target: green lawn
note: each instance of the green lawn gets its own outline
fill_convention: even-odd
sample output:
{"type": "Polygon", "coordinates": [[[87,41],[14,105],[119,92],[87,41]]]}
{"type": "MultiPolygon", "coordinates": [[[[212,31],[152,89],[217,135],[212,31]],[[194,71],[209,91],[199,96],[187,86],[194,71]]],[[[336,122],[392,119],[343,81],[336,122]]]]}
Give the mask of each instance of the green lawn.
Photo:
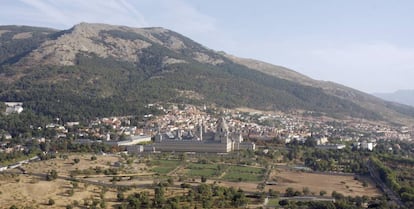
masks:
{"type": "Polygon", "coordinates": [[[222,172],[218,170],[218,166],[215,164],[203,164],[195,163],[191,163],[186,167],[187,171],[186,174],[191,177],[201,176],[210,177],[215,176],[219,176],[221,173],[222,172]]]}
{"type": "Polygon", "coordinates": [[[265,172],[265,169],[261,168],[250,167],[238,166],[230,166],[227,170],[225,175],[224,175],[223,179],[231,181],[252,181],[254,182],[263,180],[263,176],[265,172]]]}
{"type": "Polygon", "coordinates": [[[154,167],[152,167],[152,171],[153,171],[159,174],[160,175],[165,175],[172,171],[173,170],[178,166],[180,165],[181,161],[175,160],[155,160],[151,163],[153,163],[154,167]]]}
{"type": "Polygon", "coordinates": [[[279,199],[275,198],[269,198],[269,200],[267,206],[274,207],[279,206],[279,199]]]}

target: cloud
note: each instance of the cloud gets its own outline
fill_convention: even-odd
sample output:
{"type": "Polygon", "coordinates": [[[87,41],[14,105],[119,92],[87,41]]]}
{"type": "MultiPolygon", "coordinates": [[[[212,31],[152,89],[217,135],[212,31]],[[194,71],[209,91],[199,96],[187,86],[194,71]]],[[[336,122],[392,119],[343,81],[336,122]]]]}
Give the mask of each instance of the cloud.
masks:
{"type": "Polygon", "coordinates": [[[44,15],[48,18],[43,18],[43,20],[47,20],[51,22],[59,22],[59,23],[67,26],[70,25],[70,19],[55,7],[47,1],[35,0],[21,0],[23,3],[34,8],[39,12],[44,15]]]}
{"type": "Polygon", "coordinates": [[[141,0],[137,1],[125,0],[61,0],[57,1],[51,0],[20,0],[12,4],[8,5],[0,10],[3,14],[0,17],[5,16],[0,23],[11,24],[18,24],[42,26],[53,27],[61,29],[66,29],[80,22],[103,23],[136,27],[155,27],[159,26],[176,31],[203,43],[212,46],[221,46],[223,43],[217,44],[216,42],[223,42],[222,40],[225,35],[217,29],[216,23],[216,19],[198,10],[194,5],[182,0],[141,0]],[[14,19],[6,19],[7,16],[17,17],[14,19]]]}
{"type": "Polygon", "coordinates": [[[208,33],[216,30],[216,20],[212,17],[204,14],[198,10],[193,6],[181,0],[162,0],[160,5],[162,6],[163,12],[160,14],[164,16],[163,21],[168,22],[169,25],[177,30],[189,33],[189,32],[194,33],[208,33]]]}
{"type": "Polygon", "coordinates": [[[48,25],[59,26],[61,29],[70,27],[80,22],[96,22],[137,27],[160,26],[178,31],[187,35],[197,35],[214,32],[217,32],[216,21],[214,18],[203,13],[187,2],[182,0],[142,0],[138,1],[120,0],[61,0],[57,1],[49,0],[18,0],[23,5],[18,8],[14,7],[12,16],[18,16],[22,22],[26,21],[29,24],[34,22],[34,25],[48,25]],[[31,11],[32,14],[28,16],[26,11],[31,11]]]}
{"type": "Polygon", "coordinates": [[[143,15],[128,2],[124,0],[107,0],[103,1],[99,0],[62,0],[58,1],[44,0],[19,0],[27,7],[32,7],[37,14],[38,19],[34,20],[27,19],[26,22],[35,21],[39,22],[43,25],[52,24],[67,28],[72,26],[80,22],[99,22],[111,24],[118,24],[139,27],[146,26],[148,25],[143,15]]]}
{"type": "Polygon", "coordinates": [[[145,19],[143,15],[131,4],[128,2],[124,0],[121,0],[119,1],[122,6],[127,10],[136,16],[142,24],[143,26],[147,26],[148,24],[145,19]]]}

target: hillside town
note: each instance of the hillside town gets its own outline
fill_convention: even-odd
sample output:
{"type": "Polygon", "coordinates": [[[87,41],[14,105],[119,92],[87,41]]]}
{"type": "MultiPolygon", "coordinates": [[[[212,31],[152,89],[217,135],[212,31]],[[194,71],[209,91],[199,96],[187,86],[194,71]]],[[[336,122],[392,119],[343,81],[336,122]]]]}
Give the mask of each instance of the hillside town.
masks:
{"type": "MultiPolygon", "coordinates": [[[[388,124],[383,122],[349,118],[337,119],[312,112],[300,111],[286,113],[261,111],[243,108],[233,109],[219,108],[213,105],[168,104],[146,104],[146,114],[136,116],[118,116],[98,118],[88,121],[66,121],[56,118],[40,126],[31,124],[22,133],[6,129],[0,130],[1,137],[0,152],[1,161],[0,174],[4,179],[15,178],[27,180],[2,181],[7,184],[32,182],[61,180],[60,185],[49,199],[47,205],[54,205],[55,199],[61,194],[75,200],[71,203],[63,199],[57,201],[71,207],[78,205],[80,200],[88,206],[93,201],[105,208],[108,201],[115,208],[133,199],[151,189],[167,188],[173,192],[167,196],[171,199],[177,198],[177,190],[196,191],[207,185],[217,188],[232,188],[237,185],[239,190],[229,196],[238,200],[221,203],[230,208],[248,207],[253,208],[272,208],[288,204],[334,204],[338,201],[346,201],[348,205],[357,204],[359,198],[365,199],[365,208],[379,203],[403,208],[412,201],[382,177],[381,173],[390,173],[378,159],[395,163],[398,175],[411,175],[398,165],[410,164],[411,146],[413,130],[409,127],[388,124]],[[91,192],[87,185],[94,185],[93,191],[100,188],[119,198],[113,199],[101,195],[90,200],[83,196],[72,196],[75,191],[91,192]],[[137,192],[128,196],[128,200],[119,197],[131,189],[137,192]],[[78,191],[78,183],[83,183],[85,189],[78,191]],[[379,196],[381,192],[390,199],[384,200],[379,196]],[[389,154],[397,154],[404,157],[393,157],[389,154]],[[70,187],[69,191],[61,190],[70,187]],[[323,196],[329,192],[330,196],[323,196]]],[[[10,119],[29,116],[22,103],[7,103],[3,115],[10,119]]],[[[156,203],[142,199],[141,207],[158,207],[156,203]]],[[[185,205],[192,204],[185,199],[180,201],[185,205]]],[[[174,203],[163,201],[160,205],[168,205],[174,203]]],[[[34,188],[43,184],[31,183],[34,188]]],[[[198,202],[199,207],[207,203],[198,202]]],[[[221,204],[211,202],[215,207],[221,204]]],[[[7,200],[11,205],[15,200],[7,200]]],[[[151,200],[158,198],[151,195],[151,200]]],[[[218,198],[212,195],[211,200],[218,198]]],[[[20,192],[13,190],[15,195],[20,192]]]]}
{"type": "MultiPolygon", "coordinates": [[[[352,179],[354,185],[364,184],[364,190],[372,190],[375,182],[377,189],[368,196],[372,199],[367,204],[377,204],[378,200],[377,194],[379,189],[391,199],[380,203],[386,205],[392,204],[403,208],[412,201],[407,198],[385,179],[379,174],[389,172],[375,156],[382,157],[385,162],[412,163],[408,158],[386,157],[390,154],[411,155],[412,128],[383,122],[349,118],[336,119],[328,116],[307,111],[283,112],[269,112],[243,108],[235,109],[218,108],[212,105],[169,104],[146,104],[146,114],[131,116],[118,116],[98,118],[88,121],[62,121],[59,117],[40,126],[31,124],[22,132],[4,129],[0,131],[1,136],[0,155],[2,162],[0,166],[0,175],[17,174],[32,176],[45,175],[48,182],[60,173],[61,178],[106,187],[138,188],[139,193],[144,188],[152,188],[156,190],[167,177],[169,182],[177,180],[183,185],[194,184],[198,187],[202,186],[212,165],[216,170],[209,177],[222,183],[226,189],[233,181],[246,183],[242,188],[249,194],[255,194],[248,199],[241,198],[240,203],[226,203],[236,208],[249,202],[254,203],[254,208],[283,205],[286,200],[296,204],[318,202],[329,202],[333,203],[342,197],[334,189],[338,189],[335,184],[319,189],[320,196],[316,195],[318,187],[307,182],[289,183],[297,181],[297,171],[307,176],[318,175],[314,181],[325,181],[333,176],[340,175],[333,182],[345,182],[339,179],[352,179]],[[35,170],[33,166],[63,159],[62,163],[76,165],[84,154],[92,155],[90,159],[107,160],[105,175],[100,175],[101,166],[92,167],[88,162],[82,167],[53,170],[35,170]],[[93,172],[99,174],[94,178],[80,174],[93,172]],[[330,197],[322,197],[326,193],[325,188],[333,190],[330,197]],[[359,178],[369,178],[373,183],[368,184],[359,178]],[[148,186],[148,181],[156,181],[160,183],[148,186]],[[201,177],[201,183],[197,182],[194,177],[201,177]],[[191,180],[182,180],[192,176],[191,180]]],[[[6,103],[3,115],[10,119],[30,114],[23,109],[23,103],[6,103]]],[[[363,193],[353,192],[357,187],[340,192],[351,192],[347,204],[354,204],[354,198],[363,193]]],[[[409,173],[396,167],[397,171],[408,178],[409,173]]],[[[101,196],[101,203],[110,200],[101,196]]],[[[118,199],[110,204],[116,204],[124,199],[118,199]]],[[[84,204],[89,204],[87,199],[83,199],[84,204]]],[[[76,201],[68,205],[77,205],[76,201]]],[[[119,194],[119,190],[111,189],[119,194]]]]}
{"type": "MultiPolygon", "coordinates": [[[[315,141],[317,148],[326,149],[342,149],[348,146],[360,149],[366,149],[372,151],[375,147],[378,141],[412,141],[413,130],[405,126],[395,127],[382,122],[374,122],[358,119],[337,120],[329,117],[315,117],[299,112],[288,114],[277,112],[272,112],[220,109],[205,106],[199,107],[192,105],[181,105],[169,104],[164,106],[160,104],[148,104],[148,109],[155,109],[159,111],[159,115],[147,114],[138,121],[131,116],[117,116],[105,118],[98,118],[87,123],[76,121],[62,123],[57,117],[54,123],[47,124],[43,127],[31,127],[35,129],[44,129],[53,130],[53,135],[27,138],[20,136],[13,136],[6,130],[0,130],[2,142],[0,152],[9,153],[15,151],[23,151],[27,148],[21,144],[11,143],[16,137],[24,141],[33,140],[39,142],[52,141],[58,139],[70,139],[77,143],[83,144],[88,143],[103,143],[113,146],[121,146],[125,147],[139,145],[138,150],[149,152],[160,151],[154,145],[161,142],[160,136],[173,142],[186,141],[192,141],[199,146],[204,146],[196,143],[213,137],[217,130],[218,122],[221,118],[230,134],[234,135],[241,144],[251,142],[245,149],[254,149],[254,143],[261,144],[267,141],[274,141],[287,144],[296,141],[303,144],[309,138],[315,141]]],[[[20,114],[22,110],[20,102],[12,105],[8,104],[5,114],[20,114]],[[10,108],[18,109],[13,112],[10,108]]],[[[388,149],[399,149],[399,145],[396,143],[388,149]]],[[[227,152],[234,149],[225,149],[211,152],[227,152]]],[[[186,147],[187,152],[198,151],[189,149],[187,145],[181,145],[186,147]]],[[[198,152],[210,152],[202,149],[198,152]]]]}

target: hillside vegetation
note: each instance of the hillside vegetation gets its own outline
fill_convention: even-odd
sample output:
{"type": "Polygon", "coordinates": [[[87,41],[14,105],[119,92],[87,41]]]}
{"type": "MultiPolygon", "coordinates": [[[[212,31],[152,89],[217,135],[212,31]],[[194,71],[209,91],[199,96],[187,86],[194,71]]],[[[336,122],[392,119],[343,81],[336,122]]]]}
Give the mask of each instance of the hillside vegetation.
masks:
{"type": "Polygon", "coordinates": [[[14,51],[2,49],[0,55],[0,101],[23,101],[26,107],[43,114],[68,120],[77,120],[100,116],[140,114],[144,112],[143,106],[148,103],[163,102],[206,104],[214,104],[228,108],[243,107],[270,110],[306,110],[324,113],[337,117],[347,116],[381,120],[384,116],[379,112],[351,99],[331,94],[321,86],[296,81],[291,77],[272,75],[252,69],[242,63],[238,63],[221,53],[217,53],[177,33],[161,28],[148,28],[138,29],[111,25],[81,23],[66,31],[55,31],[48,29],[25,27],[0,27],[0,31],[9,30],[1,34],[2,45],[10,46],[14,51]],[[21,39],[13,39],[14,35],[32,30],[31,36],[25,36],[21,39]]]}

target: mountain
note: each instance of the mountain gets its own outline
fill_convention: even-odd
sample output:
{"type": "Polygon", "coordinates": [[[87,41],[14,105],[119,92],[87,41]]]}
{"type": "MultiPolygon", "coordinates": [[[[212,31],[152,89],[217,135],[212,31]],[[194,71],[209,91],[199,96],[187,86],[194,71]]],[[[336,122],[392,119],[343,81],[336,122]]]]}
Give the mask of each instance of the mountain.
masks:
{"type": "Polygon", "coordinates": [[[403,104],[413,106],[414,108],[414,90],[410,90],[406,89],[408,90],[398,90],[392,93],[376,93],[372,94],[374,95],[385,100],[391,101],[403,104]]]}
{"type": "Polygon", "coordinates": [[[254,60],[239,58],[209,49],[175,32],[162,28],[135,28],[102,24],[81,23],[67,30],[60,30],[22,26],[0,26],[0,101],[22,101],[26,107],[41,114],[71,120],[114,115],[127,115],[143,113],[145,104],[160,102],[211,104],[230,108],[245,107],[267,110],[305,110],[337,117],[354,117],[381,120],[385,118],[394,122],[401,122],[414,117],[414,108],[384,101],[372,96],[338,84],[313,80],[292,70],[254,60]]]}
{"type": "Polygon", "coordinates": [[[315,80],[299,73],[281,66],[274,65],[256,60],[234,57],[236,56],[227,55],[228,58],[235,62],[267,74],[299,83],[303,85],[308,85],[322,89],[324,93],[338,97],[352,102],[375,112],[382,116],[382,119],[392,121],[398,123],[411,123],[414,116],[413,108],[407,104],[390,100],[388,101],[384,100],[381,96],[372,95],[332,82],[315,80]]]}

